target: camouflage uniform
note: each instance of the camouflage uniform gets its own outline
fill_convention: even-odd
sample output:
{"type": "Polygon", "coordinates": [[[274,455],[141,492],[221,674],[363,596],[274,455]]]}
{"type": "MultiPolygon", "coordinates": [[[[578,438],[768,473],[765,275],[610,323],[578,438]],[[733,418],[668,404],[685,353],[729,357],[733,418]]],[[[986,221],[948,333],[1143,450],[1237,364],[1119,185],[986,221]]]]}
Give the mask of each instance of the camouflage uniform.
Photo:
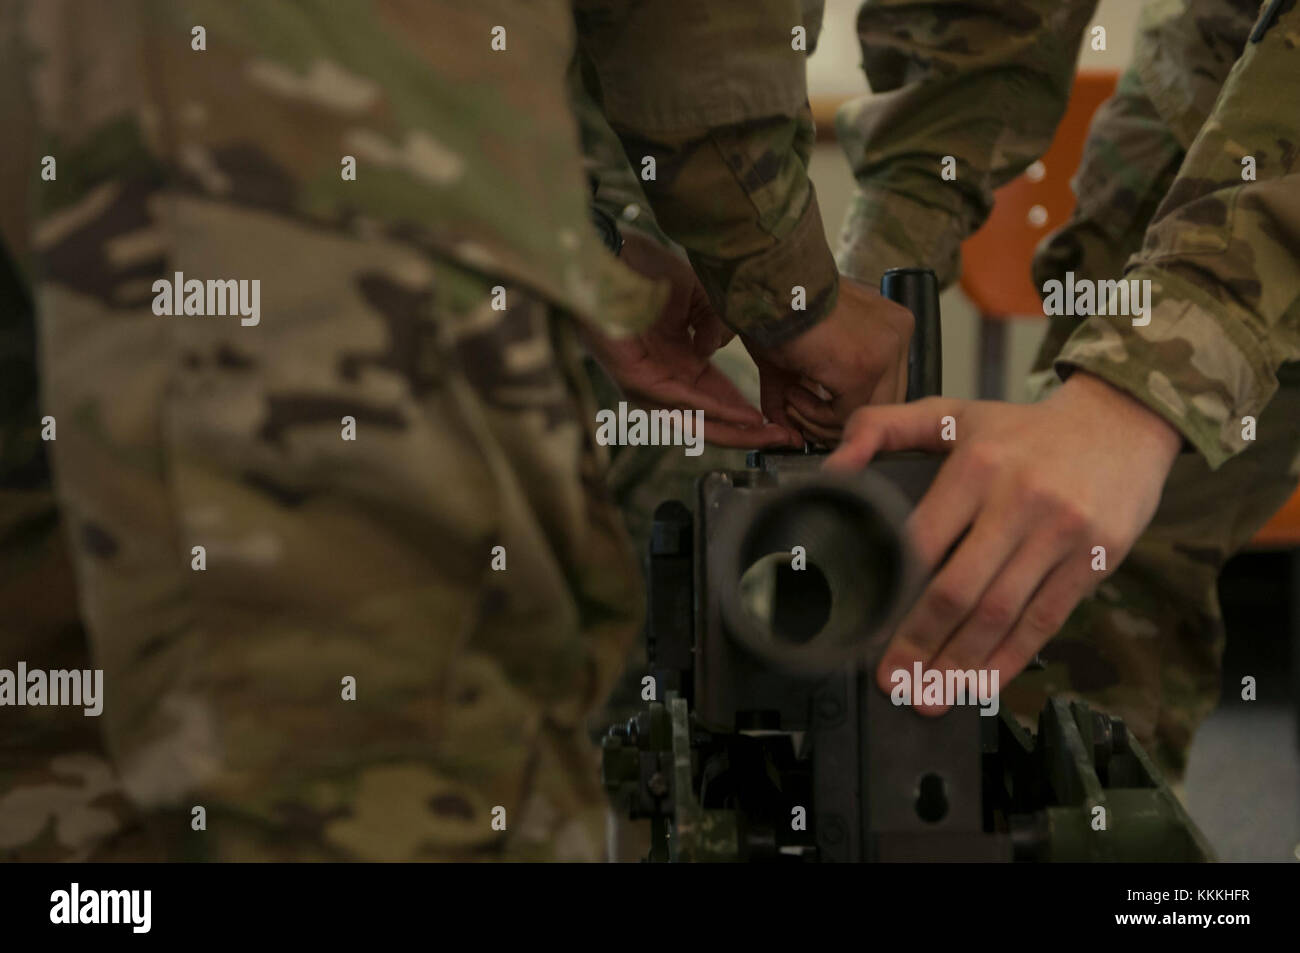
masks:
{"type": "Polygon", "coordinates": [[[633,188],[642,190],[659,228],[686,251],[718,314],[733,329],[765,345],[789,340],[819,321],[835,306],[838,278],[807,169],[815,132],[807,99],[804,52],[794,45],[793,29],[806,26],[820,3],[801,4],[793,0],[724,0],[706,11],[685,0],[657,4],[631,3],[627,0],[575,0],[579,39],[579,67],[586,98],[598,105],[605,122],[591,116],[583,123],[584,141],[597,170],[603,204],[636,197],[633,188]],[[794,309],[791,291],[796,284],[805,288],[807,307],[794,309]],[[617,136],[625,157],[620,161],[609,132],[617,136]],[[646,157],[654,158],[654,177],[648,177],[646,157]]]}
{"type": "MultiPolygon", "coordinates": [[[[1148,328],[1119,328],[1135,361],[1108,350],[1108,319],[1053,318],[1036,365],[1036,388],[1043,395],[1072,367],[1082,366],[1138,397],[1177,426],[1199,453],[1184,453],[1174,467],[1159,512],[1120,570],[1083,604],[1045,652],[1048,670],[1024,675],[1006,694],[1021,711],[1037,712],[1046,693],[1075,691],[1125,716],[1173,777],[1182,773],[1192,733],[1217,700],[1223,629],[1216,589],[1217,573],[1294,490],[1300,466],[1300,375],[1285,359],[1296,322],[1278,320],[1295,294],[1295,214],[1282,179],[1294,166],[1293,125],[1249,127],[1258,105],[1241,116],[1220,116],[1242,145],[1196,189],[1222,188],[1264,209],[1226,224],[1197,219],[1225,196],[1209,196],[1185,209],[1194,170],[1184,174],[1161,230],[1152,230],[1146,257],[1161,268],[1127,277],[1152,277],[1165,303],[1148,328]],[[1242,247],[1214,268],[1177,262],[1192,234],[1190,219],[1211,244],[1232,238],[1242,247]],[[1199,305],[1183,328],[1213,320],[1194,336],[1180,330],[1203,358],[1191,364],[1188,347],[1170,345],[1167,315],[1191,300],[1199,305]],[[1251,318],[1234,308],[1239,280],[1261,285],[1278,286],[1274,302],[1251,318]],[[1242,330],[1253,373],[1231,366],[1206,373],[1203,360],[1238,353],[1242,330]],[[1247,454],[1229,421],[1259,414],[1258,440],[1247,454]],[[1240,178],[1240,157],[1255,153],[1260,182],[1246,189],[1240,178]],[[1274,345],[1274,369],[1252,343],[1258,338],[1274,345]],[[1266,252],[1257,267],[1247,243],[1266,252]],[[1217,417],[1205,418],[1199,407],[1214,407],[1217,417]],[[1270,214],[1283,230],[1270,234],[1270,214]],[[1214,298],[1197,294],[1198,281],[1214,298]]],[[[861,188],[846,219],[838,262],[842,271],[874,284],[887,267],[932,266],[946,285],[958,277],[961,241],[981,225],[992,208],[993,192],[1045,152],[1067,103],[1081,41],[1095,9],[1095,1],[1024,0],[1000,5],[870,0],[859,13],[864,67],[875,95],[843,107],[836,126],[861,188]],[[958,178],[950,183],[935,174],[945,154],[958,159],[958,178]]],[[[1257,0],[1155,0],[1145,6],[1134,64],[1094,123],[1075,187],[1080,201],[1071,221],[1045,241],[1034,265],[1038,284],[1072,271],[1081,279],[1119,278],[1142,243],[1262,10],[1257,0]]],[[[657,448],[628,448],[617,454],[612,483],[636,538],[643,543],[655,502],[669,496],[691,499],[690,483],[701,471],[739,465],[738,455],[713,448],[696,460],[657,448]]],[[[597,120],[583,123],[585,152],[600,181],[599,198],[633,227],[657,229],[634,175],[597,120]]],[[[1292,82],[1292,5],[1284,4],[1261,61],[1240,69],[1233,88],[1247,91],[1292,82]]],[[[821,22],[820,2],[804,4],[811,51],[821,22]]]]}
{"type": "MultiPolygon", "coordinates": [[[[0,709],[7,726],[0,770],[0,856],[15,858],[596,858],[603,804],[582,722],[620,670],[641,609],[639,584],[616,511],[607,502],[572,318],[634,328],[655,316],[663,295],[596,246],[566,87],[575,30],[570,3],[217,2],[8,2],[0,3],[0,85],[19,134],[6,157],[3,236],[21,283],[33,288],[40,334],[42,411],[58,418],[58,440],[41,447],[30,407],[5,419],[2,576],[25,558],[26,599],[51,566],[46,615],[26,611],[0,631],[0,665],[103,667],[107,700],[100,724],[71,709],[0,709]],[[179,272],[192,279],[261,279],[263,319],[253,328],[232,317],[156,316],[153,283],[179,272]],[[52,455],[63,536],[39,467],[43,448],[52,455]],[[86,635],[67,609],[70,553],[86,635]],[[57,158],[57,179],[40,181],[40,156],[57,158]],[[190,830],[194,805],[207,809],[207,831],[190,830]],[[206,546],[206,570],[191,569],[194,545],[206,546]],[[340,176],[343,156],[356,157],[355,182],[340,176]],[[356,441],[340,440],[344,416],[355,418],[356,441]],[[491,570],[494,547],[505,547],[506,572],[491,570]],[[506,808],[506,833],[489,824],[496,806],[506,808]],[[356,701],[341,699],[344,677],[356,678],[356,701]],[[509,306],[493,309],[498,284],[509,306]]],[[[666,229],[688,249],[725,319],[764,340],[781,340],[834,306],[836,274],[804,168],[811,139],[794,0],[734,3],[719,17],[586,0],[576,4],[584,61],[608,124],[659,168],[649,197],[666,229]],[[790,311],[790,285],[807,287],[808,311],[790,311]],[[739,55],[706,71],[724,45],[739,55]]],[[[23,365],[23,313],[3,329],[23,365]]]]}
{"type": "MultiPolygon", "coordinates": [[[[1036,382],[1044,393],[1075,368],[1083,368],[1133,395],[1178,428],[1190,448],[1174,466],[1158,514],[1122,567],[1077,612],[1044,651],[1049,668],[1020,678],[1005,694],[1019,709],[1034,710],[1047,692],[1076,691],[1124,716],[1172,775],[1181,774],[1192,732],[1217,701],[1223,630],[1215,583],[1224,561],[1247,542],[1295,488],[1300,454],[1300,348],[1300,179],[1297,118],[1275,105],[1300,100],[1300,12],[1292,0],[1275,7],[1255,43],[1247,40],[1263,11],[1254,0],[1153,0],[1145,6],[1133,65],[1093,123],[1075,186],[1080,201],[1071,221],[1044,241],[1034,266],[1036,282],[1063,277],[1152,280],[1151,324],[1135,328],[1127,318],[1053,318],[1036,366],[1036,382]],[[1258,417],[1258,438],[1252,447],[1242,440],[1242,418],[1258,417]],[[1257,181],[1242,181],[1242,157],[1256,158],[1257,181]]],[[[877,97],[843,108],[837,123],[862,189],[845,225],[840,267],[867,281],[897,263],[930,265],[948,282],[956,278],[961,240],[985,220],[993,192],[1045,151],[1066,104],[1083,29],[1093,12],[1094,0],[1025,0],[1001,5],[878,1],[864,6],[859,21],[866,72],[877,97]],[[957,181],[945,182],[935,173],[944,154],[958,159],[957,181]]]]}
{"type": "MultiPolygon", "coordinates": [[[[694,29],[713,29],[711,49],[674,43],[671,13],[660,3],[627,41],[655,51],[653,64],[636,63],[626,47],[610,43],[600,15],[619,4],[579,1],[579,50],[571,88],[589,174],[596,183],[595,204],[616,219],[624,231],[637,230],[688,254],[721,317],[735,330],[772,343],[793,336],[829,312],[835,300],[838,280],[806,167],[815,138],[805,88],[804,58],[815,46],[821,19],[821,0],[793,4],[778,0],[710,5],[710,18],[691,11],[694,29]],[[798,283],[807,289],[808,311],[790,311],[790,288],[798,283]],[[797,25],[805,29],[806,51],[794,48],[792,32],[797,25]],[[655,177],[645,178],[643,156],[656,158],[655,177]],[[747,266],[737,269],[724,263],[735,254],[747,255],[747,266]],[[749,55],[718,58],[722,49],[749,55]],[[747,299],[743,307],[731,306],[738,294],[747,299]]],[[[679,447],[629,446],[613,448],[608,481],[639,554],[646,553],[653,510],[664,499],[692,500],[695,480],[705,471],[744,467],[745,451],[706,446],[699,457],[686,457],[679,447]]],[[[594,736],[641,706],[640,681],[646,670],[643,644],[638,643],[605,711],[590,720],[594,736]]],[[[735,341],[714,360],[756,405],[758,373],[735,341]]],[[[649,841],[648,824],[614,817],[616,859],[644,858],[649,841]]],[[[613,407],[621,397],[617,387],[593,361],[588,368],[600,405],[613,407]]]]}

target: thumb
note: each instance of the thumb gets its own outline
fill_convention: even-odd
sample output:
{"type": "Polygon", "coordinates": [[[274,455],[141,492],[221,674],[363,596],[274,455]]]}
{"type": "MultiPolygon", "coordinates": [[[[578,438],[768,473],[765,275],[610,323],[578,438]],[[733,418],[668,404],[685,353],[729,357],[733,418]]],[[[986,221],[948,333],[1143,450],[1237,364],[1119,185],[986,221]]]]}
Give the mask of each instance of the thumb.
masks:
{"type": "Polygon", "coordinates": [[[694,354],[699,358],[707,360],[735,335],[722,321],[714,310],[702,286],[697,280],[692,289],[687,321],[694,331],[692,342],[694,354]]]}
{"type": "Polygon", "coordinates": [[[904,404],[860,407],[849,419],[840,445],[826,460],[824,466],[828,469],[841,472],[862,469],[879,452],[910,450],[926,450],[934,452],[950,452],[956,444],[955,439],[943,439],[950,417],[953,423],[961,415],[965,402],[956,399],[935,397],[904,404]]]}

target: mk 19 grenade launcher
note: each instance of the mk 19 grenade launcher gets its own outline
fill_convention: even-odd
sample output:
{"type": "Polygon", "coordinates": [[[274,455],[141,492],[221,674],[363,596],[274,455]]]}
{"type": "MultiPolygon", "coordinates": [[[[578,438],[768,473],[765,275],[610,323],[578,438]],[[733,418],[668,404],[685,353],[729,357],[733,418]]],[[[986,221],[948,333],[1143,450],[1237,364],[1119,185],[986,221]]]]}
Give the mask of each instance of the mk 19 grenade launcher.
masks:
{"type": "MultiPolygon", "coordinates": [[[[656,509],[648,562],[647,650],[657,698],[603,738],[603,781],[618,810],[651,822],[651,861],[814,861],[1209,860],[1210,848],[1123,722],[1077,702],[1049,699],[1030,733],[1005,709],[990,718],[974,705],[958,705],[937,719],[896,704],[875,685],[873,672],[886,638],[923,583],[904,530],[904,519],[929,485],[942,460],[923,454],[883,454],[854,479],[823,474],[816,453],[753,453],[746,470],[709,472],[698,481],[693,509],[676,500],[656,509]]],[[[938,297],[934,273],[919,268],[886,272],[881,292],[914,312],[915,330],[909,358],[908,400],[939,393],[941,374],[938,297]]]]}

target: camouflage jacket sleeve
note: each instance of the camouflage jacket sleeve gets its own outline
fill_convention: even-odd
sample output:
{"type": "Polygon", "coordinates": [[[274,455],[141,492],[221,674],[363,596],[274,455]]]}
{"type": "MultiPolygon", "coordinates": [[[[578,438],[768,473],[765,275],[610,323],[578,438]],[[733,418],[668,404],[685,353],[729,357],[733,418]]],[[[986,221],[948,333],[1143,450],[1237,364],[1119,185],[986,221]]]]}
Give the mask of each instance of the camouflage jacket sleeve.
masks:
{"type": "Polygon", "coordinates": [[[1055,362],[1059,374],[1080,367],[1129,392],[1172,423],[1214,468],[1245,448],[1252,432],[1246,417],[1256,418],[1278,387],[1277,372],[1283,362],[1300,360],[1300,122],[1294,103],[1300,102],[1300,8],[1291,2],[1265,5],[1265,13],[1228,78],[1210,116],[1195,139],[1173,185],[1149,225],[1143,247],[1127,264],[1127,280],[1150,281],[1149,309],[1137,318],[1091,316],[1069,338],[1055,362]]]}
{"type": "Polygon", "coordinates": [[[620,140],[661,227],[685,249],[720,315],[731,327],[763,344],[776,344],[800,333],[828,314],[835,302],[838,278],[806,169],[815,133],[807,102],[803,35],[808,33],[798,0],[716,0],[705,7],[694,0],[660,0],[652,5],[624,0],[576,0],[580,49],[589,63],[602,110],[620,140]]]}
{"type": "Polygon", "coordinates": [[[658,224],[636,173],[632,168],[619,140],[582,76],[591,72],[584,67],[583,57],[575,58],[570,77],[571,99],[579,130],[585,171],[592,185],[594,205],[617,221],[621,229],[636,229],[644,232],[665,245],[671,242],[658,224]]]}
{"type": "Polygon", "coordinates": [[[874,95],[846,103],[837,114],[837,132],[860,188],[846,216],[838,258],[840,270],[873,285],[890,266],[932,267],[946,286],[958,276],[960,243],[983,223],[992,209],[993,190],[1011,180],[1048,148],[1067,103],[1083,32],[1097,0],[950,0],[936,3],[913,0],[868,0],[859,12],[858,25],[864,70],[874,95]],[[953,157],[955,176],[944,175],[945,157],[953,157]]]}

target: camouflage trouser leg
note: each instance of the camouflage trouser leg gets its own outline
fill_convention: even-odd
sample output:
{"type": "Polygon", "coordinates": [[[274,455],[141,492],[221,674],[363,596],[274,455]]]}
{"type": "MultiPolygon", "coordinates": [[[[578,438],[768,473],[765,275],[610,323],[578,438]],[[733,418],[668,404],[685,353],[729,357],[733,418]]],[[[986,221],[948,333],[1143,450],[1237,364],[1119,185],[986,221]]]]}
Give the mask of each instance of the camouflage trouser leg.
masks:
{"type": "MultiPolygon", "coordinates": [[[[38,400],[34,317],[24,288],[0,249],[0,638],[0,667],[14,673],[19,661],[44,670],[91,670],[87,636],[78,616],[73,571],[51,484],[38,400]]],[[[119,829],[128,810],[115,785],[96,717],[86,717],[80,708],[31,706],[0,708],[0,860],[74,860],[86,857],[101,841],[119,829]]]]}
{"type": "MultiPolygon", "coordinates": [[[[119,790],[134,809],[133,823],[91,853],[98,858],[599,859],[604,804],[583,722],[616,677],[640,612],[639,588],[616,512],[604,499],[588,401],[566,316],[512,287],[506,312],[490,308],[491,279],[437,262],[403,242],[341,232],[186,196],[126,193],[106,206],[72,209],[82,227],[41,249],[53,276],[39,291],[44,412],[56,415],[55,483],[77,570],[80,603],[107,696],[101,719],[119,790]],[[138,283],[141,260],[104,261],[104,298],[62,283],[60,259],[84,254],[90,239],[134,238],[133,249],[168,249],[157,274],[263,276],[262,324],[245,329],[236,318],[164,317],[121,303],[119,265],[138,283]],[[274,274],[266,272],[267,249],[276,249],[274,274]]],[[[82,721],[80,710],[50,712],[82,721]]]]}
{"type": "MultiPolygon", "coordinates": [[[[98,844],[118,830],[129,812],[115,784],[97,718],[84,716],[82,708],[31,706],[0,709],[0,860],[76,860],[85,858],[98,844]]],[[[15,672],[18,661],[43,670],[88,670],[93,668],[84,629],[78,618],[73,575],[53,495],[49,487],[8,487],[0,489],[0,667],[15,672]]]]}
{"type": "MultiPolygon", "coordinates": [[[[1047,670],[1023,674],[1003,695],[1019,714],[1032,716],[1049,693],[1074,693],[1124,718],[1173,781],[1182,775],[1194,730],[1217,703],[1224,632],[1216,581],[1226,559],[1241,549],[1296,488],[1300,443],[1300,368],[1284,365],[1279,391],[1258,421],[1256,444],[1212,473],[1199,455],[1185,453],[1177,460],[1152,523],[1123,564],[1075,613],[1043,652],[1047,670]]],[[[1121,277],[1125,260],[1139,248],[1146,226],[1182,160],[1183,151],[1142,90],[1134,71],[1123,77],[1116,97],[1102,107],[1092,126],[1076,183],[1079,205],[1070,223],[1045,241],[1034,264],[1037,284],[1073,271],[1077,277],[1095,280],[1121,277]]],[[[1044,383],[1052,379],[1051,360],[1074,328],[1069,318],[1055,318],[1050,327],[1034,371],[1044,383]]]]}

